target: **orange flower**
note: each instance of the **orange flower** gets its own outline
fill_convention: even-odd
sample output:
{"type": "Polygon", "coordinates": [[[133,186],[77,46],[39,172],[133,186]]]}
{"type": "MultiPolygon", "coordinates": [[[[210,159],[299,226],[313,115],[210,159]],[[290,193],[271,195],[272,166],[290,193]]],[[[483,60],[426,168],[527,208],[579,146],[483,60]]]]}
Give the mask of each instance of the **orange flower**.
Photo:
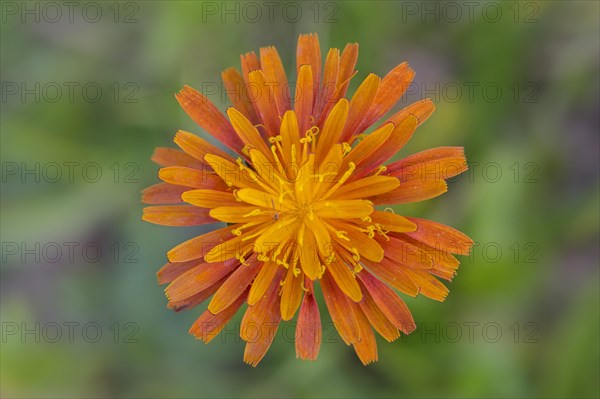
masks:
{"type": "Polygon", "coordinates": [[[297,358],[317,359],[322,331],[315,291],[320,287],[329,313],[343,341],[353,347],[364,365],[378,359],[373,328],[389,342],[416,329],[410,311],[392,288],[412,296],[420,294],[442,302],[449,291],[435,276],[451,281],[460,262],[452,255],[468,253],[473,242],[464,234],[436,222],[406,217],[374,208],[378,205],[409,203],[433,198],[448,190],[445,180],[468,169],[462,147],[445,147],[424,151],[385,166],[434,110],[431,100],[420,101],[400,110],[367,135],[363,133],[396,105],[415,75],[405,62],[392,69],[383,79],[370,73],[349,101],[344,97],[357,61],[358,44],[348,44],[342,53],[330,48],[323,67],[317,35],[301,35],[297,47],[297,78],[294,99],[290,100],[288,80],[275,47],[261,48],[259,58],[252,52],[241,56],[243,74],[230,67],[221,74],[233,106],[224,115],[205,96],[186,85],[176,96],[183,109],[202,128],[236,153],[235,157],[191,133],[178,131],[174,140],[181,150],[158,148],[152,159],[162,167],[158,174],[162,182],[143,191],[143,202],[154,205],[145,208],[143,221],[176,227],[226,222],[226,226],[187,241],[167,252],[169,262],[158,272],[159,284],[165,284],[170,307],[177,311],[193,307],[212,297],[207,310],[195,321],[189,333],[209,343],[244,304],[248,305],[240,325],[240,336],[247,342],[243,360],[255,367],[271,345],[280,320],[291,320],[298,312],[295,341],[297,358]]]}

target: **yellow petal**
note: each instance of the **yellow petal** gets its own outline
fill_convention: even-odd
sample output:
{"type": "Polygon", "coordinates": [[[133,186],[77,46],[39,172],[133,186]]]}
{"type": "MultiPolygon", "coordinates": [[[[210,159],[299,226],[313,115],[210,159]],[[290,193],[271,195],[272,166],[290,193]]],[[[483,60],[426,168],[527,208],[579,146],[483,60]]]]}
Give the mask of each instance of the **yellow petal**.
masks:
{"type": "Polygon", "coordinates": [[[370,215],[375,210],[369,201],[361,200],[329,200],[327,201],[322,201],[317,203],[313,206],[315,212],[319,217],[326,218],[362,218],[370,215]]]}

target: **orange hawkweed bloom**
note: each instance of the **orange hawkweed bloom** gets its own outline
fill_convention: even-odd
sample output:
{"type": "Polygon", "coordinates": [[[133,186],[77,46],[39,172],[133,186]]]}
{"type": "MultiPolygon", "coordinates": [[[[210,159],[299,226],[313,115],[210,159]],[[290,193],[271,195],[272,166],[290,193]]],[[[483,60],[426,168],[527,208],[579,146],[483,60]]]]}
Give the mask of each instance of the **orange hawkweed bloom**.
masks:
{"type": "Polygon", "coordinates": [[[170,309],[189,309],[212,297],[207,309],[195,322],[189,332],[206,343],[212,340],[246,302],[247,306],[240,327],[240,336],[247,342],[243,360],[254,366],[265,356],[281,320],[291,320],[298,312],[295,341],[297,358],[317,359],[323,330],[315,292],[319,286],[329,313],[344,343],[353,346],[363,364],[378,360],[374,329],[389,342],[416,329],[409,309],[393,289],[412,296],[420,294],[442,302],[449,291],[436,277],[451,281],[460,262],[452,255],[468,253],[473,242],[464,234],[436,222],[403,216],[374,208],[379,205],[408,203],[430,199],[447,191],[446,180],[468,169],[462,147],[445,147],[424,151],[384,166],[410,138],[417,127],[431,115],[435,107],[430,100],[423,100],[398,111],[366,135],[365,131],[384,116],[398,102],[415,75],[406,63],[399,64],[382,79],[374,74],[368,75],[348,101],[345,96],[349,81],[354,75],[359,45],[349,43],[344,50],[330,49],[323,64],[317,35],[301,35],[297,46],[297,77],[294,98],[290,99],[288,79],[276,49],[270,46],[241,56],[242,74],[232,67],[221,74],[233,105],[224,116],[204,95],[186,86],[175,96],[185,111],[198,125],[237,154],[233,156],[191,133],[178,131],[174,140],[181,150],[158,147],[152,158],[160,166],[159,177],[163,182],[143,191],[144,212],[142,220],[171,227],[220,223],[225,225],[178,245],[167,253],[169,262],[158,273],[159,284],[165,284],[170,309]]]}

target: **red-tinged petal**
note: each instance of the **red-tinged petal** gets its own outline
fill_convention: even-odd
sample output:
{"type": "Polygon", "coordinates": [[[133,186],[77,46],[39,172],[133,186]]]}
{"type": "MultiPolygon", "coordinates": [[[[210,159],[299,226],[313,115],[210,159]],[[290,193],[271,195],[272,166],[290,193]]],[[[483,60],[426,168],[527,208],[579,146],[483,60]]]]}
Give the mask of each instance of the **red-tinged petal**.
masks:
{"type": "Polygon", "coordinates": [[[360,333],[360,340],[353,344],[356,353],[361,361],[365,366],[378,360],[377,346],[375,336],[372,330],[370,323],[358,304],[351,303],[351,307],[348,311],[354,313],[358,322],[360,333]]]}
{"type": "Polygon", "coordinates": [[[354,302],[359,302],[362,298],[362,293],[355,276],[350,270],[347,265],[340,261],[336,260],[327,265],[327,269],[335,281],[337,285],[342,291],[346,295],[354,302]]]}
{"type": "Polygon", "coordinates": [[[436,249],[455,254],[468,255],[472,247],[473,241],[468,236],[457,230],[448,226],[429,220],[414,218],[407,218],[418,226],[416,231],[406,233],[408,236],[416,240],[436,249]]]}
{"type": "Polygon", "coordinates": [[[319,352],[322,338],[322,330],[319,309],[312,290],[312,283],[306,281],[311,287],[308,292],[304,295],[304,299],[301,306],[297,322],[295,337],[296,356],[301,359],[310,360],[316,360],[319,352]]]}
{"type": "Polygon", "coordinates": [[[336,93],[336,99],[344,97],[345,95],[351,79],[356,74],[355,68],[358,57],[358,51],[359,45],[356,43],[349,43],[344,49],[341,56],[338,78],[336,84],[337,88],[336,93]]]}
{"type": "Polygon", "coordinates": [[[258,70],[261,68],[260,62],[254,51],[252,51],[247,53],[240,56],[241,60],[242,72],[243,77],[248,85],[249,80],[249,76],[250,72],[258,70]]]}
{"type": "Polygon", "coordinates": [[[180,205],[166,205],[164,206],[149,206],[144,208],[143,211],[142,220],[159,225],[170,226],[192,226],[214,223],[218,221],[210,217],[208,209],[199,208],[194,206],[180,205]]]}
{"type": "Polygon", "coordinates": [[[393,204],[399,204],[423,201],[429,199],[434,198],[446,192],[447,190],[447,183],[443,180],[427,180],[424,182],[416,181],[412,181],[400,184],[398,188],[389,192],[369,199],[376,205],[393,204]]]}
{"type": "Polygon", "coordinates": [[[272,87],[261,70],[251,71],[249,75],[249,80],[250,98],[254,105],[265,129],[268,137],[279,135],[279,128],[280,124],[279,115],[272,87]]]}
{"type": "Polygon", "coordinates": [[[185,152],[202,163],[205,163],[204,158],[206,154],[214,154],[233,162],[234,160],[226,153],[200,137],[191,133],[181,130],[180,130],[175,134],[174,142],[185,152]]]}
{"type": "Polygon", "coordinates": [[[323,77],[323,81],[316,101],[313,114],[318,121],[323,112],[328,112],[335,104],[334,98],[336,89],[336,83],[338,78],[338,74],[340,61],[340,53],[339,49],[333,48],[329,50],[326,58],[323,77]]]}
{"type": "Polygon", "coordinates": [[[435,180],[448,179],[462,173],[468,169],[463,147],[441,147],[423,151],[393,163],[387,166],[386,175],[391,175],[399,178],[402,182],[418,180],[422,181],[427,180],[435,180]]]}
{"type": "Polygon", "coordinates": [[[240,225],[233,225],[221,229],[215,230],[210,232],[193,238],[175,247],[168,252],[167,256],[170,262],[182,262],[190,260],[199,259],[203,257],[213,248],[217,245],[235,236],[230,232],[240,225]]]}
{"type": "Polygon", "coordinates": [[[190,309],[202,303],[212,296],[223,283],[225,282],[229,275],[227,275],[207,288],[187,298],[177,301],[169,301],[168,307],[176,312],[190,309]]]}
{"type": "Polygon", "coordinates": [[[234,195],[230,192],[205,189],[189,190],[182,194],[182,200],[196,206],[206,208],[215,208],[225,206],[238,206],[240,203],[236,200],[234,195]]]}
{"type": "Polygon", "coordinates": [[[427,271],[406,268],[404,271],[414,282],[419,288],[420,293],[432,299],[442,302],[445,300],[449,291],[447,287],[438,280],[427,271]]]}
{"type": "Polygon", "coordinates": [[[172,282],[173,280],[181,275],[187,271],[199,265],[204,262],[198,260],[190,260],[192,261],[170,263],[172,262],[166,263],[157,273],[158,284],[161,285],[172,282]]]}
{"type": "Polygon", "coordinates": [[[240,151],[243,145],[240,139],[234,134],[233,129],[225,117],[209,99],[199,92],[188,86],[185,86],[176,96],[177,100],[188,115],[200,126],[219,141],[235,151],[240,151]]]}
{"type": "Polygon", "coordinates": [[[262,299],[270,286],[279,269],[279,265],[273,261],[265,261],[252,284],[248,298],[248,304],[252,306],[262,299]]]}
{"type": "Polygon", "coordinates": [[[360,124],[368,111],[374,99],[380,83],[380,78],[374,74],[369,74],[356,91],[351,100],[350,103],[348,118],[343,132],[341,138],[342,141],[349,141],[356,133],[360,124]]]}
{"type": "Polygon", "coordinates": [[[358,274],[376,304],[382,312],[394,325],[397,328],[406,334],[412,332],[416,327],[410,311],[402,299],[390,288],[364,270],[358,274]]]}
{"type": "Polygon", "coordinates": [[[176,149],[163,147],[157,147],[154,152],[151,158],[152,161],[160,166],[166,167],[171,166],[181,166],[185,167],[198,169],[202,169],[203,163],[195,159],[191,156],[182,151],[176,149]]]}
{"type": "Polygon", "coordinates": [[[244,362],[254,367],[260,362],[266,353],[272,342],[281,319],[279,299],[279,284],[283,271],[279,271],[276,276],[264,297],[253,306],[249,306],[242,320],[240,328],[240,337],[247,342],[244,353],[244,362]]]}
{"type": "Polygon", "coordinates": [[[234,107],[239,111],[249,120],[254,124],[260,123],[253,105],[249,97],[248,89],[246,85],[246,82],[240,73],[234,68],[230,68],[222,72],[222,79],[224,83],[226,91],[233,107],[234,107]]]}
{"type": "Polygon", "coordinates": [[[231,275],[220,287],[216,292],[208,306],[208,309],[211,313],[216,314],[228,308],[246,289],[250,284],[262,266],[262,262],[259,262],[255,257],[247,261],[247,264],[243,264],[234,271],[231,275]]]}
{"type": "Polygon", "coordinates": [[[219,176],[211,172],[179,166],[171,166],[160,169],[158,175],[160,179],[168,183],[181,186],[197,188],[214,189],[227,189],[226,185],[219,176]]]}
{"type": "Polygon", "coordinates": [[[385,253],[385,257],[403,266],[415,269],[425,269],[425,270],[433,268],[433,261],[429,254],[422,249],[421,246],[415,245],[394,236],[389,236],[386,238],[380,236],[376,236],[376,239],[383,249],[385,253]]]}
{"type": "MultiPolygon", "coordinates": [[[[413,115],[408,115],[402,122],[395,126],[386,142],[370,154],[367,160],[358,166],[350,180],[353,180],[361,178],[367,175],[393,157],[408,141],[415,131],[417,124],[417,118],[413,115]]],[[[385,169],[389,171],[389,164],[385,169]]]]}
{"type": "Polygon", "coordinates": [[[194,322],[189,331],[190,334],[206,343],[208,343],[218,335],[225,326],[233,317],[244,302],[247,296],[247,292],[239,296],[232,304],[222,311],[217,314],[214,314],[207,310],[194,322]]]}
{"type": "Polygon", "coordinates": [[[408,275],[405,271],[407,268],[403,267],[385,257],[381,262],[374,262],[363,259],[362,262],[364,265],[370,272],[396,289],[406,294],[414,297],[418,295],[419,291],[419,287],[415,283],[408,275]]]}
{"type": "Polygon", "coordinates": [[[372,104],[361,125],[358,131],[359,133],[365,130],[382,117],[397,103],[404,94],[414,79],[415,73],[405,62],[400,64],[390,71],[382,80],[372,104]]]}
{"type": "MultiPolygon", "coordinates": [[[[312,90],[311,100],[315,100],[318,95],[321,73],[322,61],[320,47],[318,37],[316,34],[310,34],[306,35],[300,35],[298,40],[297,53],[297,72],[300,77],[302,66],[309,65],[312,72],[312,83],[310,86],[312,90]]],[[[311,105],[310,111],[312,114],[312,104],[311,105]]]]}
{"type": "Polygon", "coordinates": [[[239,265],[239,261],[235,260],[216,264],[201,264],[189,270],[178,277],[164,290],[170,302],[177,302],[190,297],[208,288],[228,274],[239,265]]]}
{"type": "Polygon", "coordinates": [[[174,185],[167,183],[158,183],[147,188],[142,191],[142,202],[146,204],[151,204],[155,205],[164,204],[176,204],[184,201],[180,198],[184,192],[192,189],[193,188],[182,186],[174,185]]]}
{"type": "Polygon", "coordinates": [[[398,330],[390,320],[386,316],[377,305],[362,281],[358,280],[363,293],[363,299],[359,304],[362,310],[375,330],[385,339],[389,342],[396,340],[400,334],[398,330]]]}
{"type": "Polygon", "coordinates": [[[360,341],[360,328],[357,319],[353,312],[349,311],[351,301],[337,286],[335,281],[329,272],[325,272],[319,281],[322,289],[326,304],[334,324],[341,337],[347,345],[360,341]]]}
{"type": "Polygon", "coordinates": [[[389,118],[387,122],[391,122],[395,124],[399,124],[407,117],[412,114],[417,117],[418,125],[420,125],[426,121],[431,115],[435,111],[435,106],[431,100],[432,99],[425,99],[416,102],[404,108],[389,118]]]}
{"type": "Polygon", "coordinates": [[[280,300],[280,306],[281,316],[283,320],[290,320],[295,314],[301,304],[303,291],[302,286],[304,279],[304,275],[300,269],[298,272],[298,276],[294,271],[294,267],[290,266],[287,271],[285,279],[283,281],[280,300]]]}
{"type": "Polygon", "coordinates": [[[287,111],[291,109],[289,87],[284,67],[276,48],[271,46],[272,47],[264,47],[260,49],[261,68],[267,80],[271,84],[275,99],[279,115],[283,115],[287,111]]]}
{"type": "Polygon", "coordinates": [[[313,107],[313,73],[310,65],[303,65],[299,67],[298,80],[296,86],[294,108],[298,121],[300,136],[304,137],[307,130],[308,130],[313,107]]]}
{"type": "MultiPolygon", "coordinates": [[[[397,237],[420,248],[428,254],[432,258],[435,270],[445,271],[453,273],[459,266],[460,262],[454,256],[447,252],[434,248],[414,239],[406,234],[388,233],[389,236],[397,237]]],[[[429,271],[433,273],[433,270],[429,271]]]]}

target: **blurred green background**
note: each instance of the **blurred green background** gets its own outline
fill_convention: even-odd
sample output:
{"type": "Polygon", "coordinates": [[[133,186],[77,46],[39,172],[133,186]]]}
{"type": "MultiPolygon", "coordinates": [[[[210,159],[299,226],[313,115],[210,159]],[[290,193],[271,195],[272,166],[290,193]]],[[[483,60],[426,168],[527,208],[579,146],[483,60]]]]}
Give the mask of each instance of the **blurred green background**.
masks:
{"type": "Polygon", "coordinates": [[[46,2],[1,2],[1,149],[2,171],[1,216],[1,397],[599,397],[599,315],[599,3],[595,1],[485,2],[397,2],[393,1],[297,2],[212,2],[164,1],[51,3],[46,2]],[[358,41],[361,50],[351,90],[371,71],[382,76],[401,61],[408,61],[417,72],[415,84],[397,108],[424,97],[432,97],[438,108],[400,155],[444,145],[464,145],[471,170],[451,183],[449,193],[424,203],[395,208],[402,213],[441,221],[468,233],[477,243],[470,257],[464,257],[445,304],[422,297],[407,299],[419,329],[392,344],[379,341],[379,362],[366,368],[328,327],[317,363],[296,360],[291,329],[282,328],[263,362],[255,369],[242,363],[243,345],[232,328],[207,346],[186,333],[203,307],[176,314],[166,308],[166,299],[154,276],[171,247],[199,233],[200,229],[160,227],[141,222],[140,190],[157,181],[157,167],[149,159],[155,146],[170,146],[177,128],[205,135],[180,109],[173,96],[185,83],[204,91],[223,109],[229,105],[220,83],[220,70],[239,65],[239,53],[276,44],[289,74],[295,69],[295,46],[299,33],[318,32],[324,49],[358,41]]]}

